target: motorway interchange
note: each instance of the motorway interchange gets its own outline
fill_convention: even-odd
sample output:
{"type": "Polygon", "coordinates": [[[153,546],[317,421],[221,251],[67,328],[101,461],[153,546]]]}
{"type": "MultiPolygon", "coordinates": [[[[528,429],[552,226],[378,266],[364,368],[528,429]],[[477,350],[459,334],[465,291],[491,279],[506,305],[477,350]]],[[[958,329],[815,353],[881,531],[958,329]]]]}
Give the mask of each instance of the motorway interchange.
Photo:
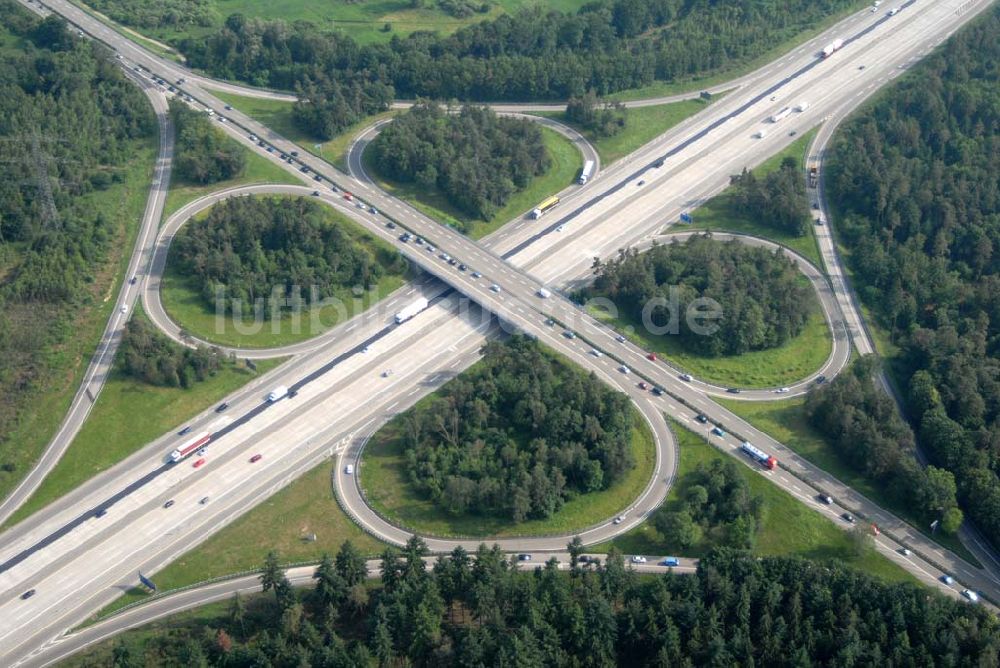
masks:
{"type": "MultiPolygon", "coordinates": [[[[562,204],[539,221],[517,221],[480,243],[470,241],[377,189],[359,169],[366,134],[349,153],[350,177],[309,154],[281,162],[297,147],[237,110],[229,110],[206,89],[219,85],[147,52],[66,2],[45,4],[117,50],[126,69],[145,87],[163,123],[165,104],[150,76],[176,83],[194,105],[228,119],[217,126],[300,177],[308,185],[260,187],[212,196],[179,212],[155,235],[169,178],[170,147],[165,132],[144,228],[130,266],[141,282],[124,288],[120,300],[127,312],[140,297],[157,326],[177,335],[158,301],[159,259],[171,234],[198,209],[226,196],[255,192],[313,193],[397,248],[431,278],[390,296],[381,306],[295,349],[296,358],[226,399],[227,411],[207,410],[191,422],[192,433],[214,433],[204,467],[166,464],[165,456],[180,439],[173,431],[6,532],[0,552],[0,659],[6,665],[50,662],[58,636],[132,584],[135,571],[154,572],[302,473],[332,455],[338,458],[337,492],[347,512],[367,530],[389,542],[403,543],[410,534],[380,519],[364,502],[347,464],[357,467],[364,442],[379,426],[473,362],[483,341],[502,327],[531,334],[631,397],[657,437],[657,464],[653,478],[619,523],[609,520],[580,533],[588,545],[635,527],[665,499],[676,466],[675,448],[663,413],[705,433],[715,425],[727,435],[713,438],[717,446],[735,455],[745,439],[778,458],[780,467],[760,473],[833,520],[847,512],[881,527],[878,549],[928,583],[939,583],[943,574],[1000,601],[995,561],[982,547],[969,545],[987,569],[973,567],[710,400],[725,389],[680,379],[676,370],[624,340],[559,294],[587,275],[592,260],[660,235],[667,223],[725,187],[729,174],[759,162],[794,140],[790,134],[842,115],[989,4],[987,2],[908,2],[897,16],[862,11],[746,78],[726,97],[562,196],[562,204]],[[400,326],[390,316],[419,293],[432,301],[430,307],[400,326]],[[417,245],[399,240],[405,230],[470,268],[463,273],[417,245]],[[767,121],[778,109],[805,99],[809,106],[774,125],[767,121]],[[816,53],[836,35],[844,38],[844,48],[827,60],[816,53]],[[297,396],[267,403],[266,394],[279,384],[294,390],[297,396]],[[662,397],[638,389],[639,380],[664,390],[662,397]],[[345,198],[344,190],[368,206],[364,210],[345,198]],[[31,588],[37,593],[23,602],[19,596],[31,588]],[[816,501],[828,493],[834,504],[816,501]]],[[[791,386],[785,396],[803,394],[818,375],[833,376],[849,360],[851,342],[862,351],[860,319],[842,280],[819,285],[825,314],[833,330],[834,350],[823,370],[791,386]]],[[[541,553],[564,550],[568,537],[498,540],[507,551],[541,553]]],[[[124,318],[117,308],[98,362],[108,364],[124,318]]],[[[435,552],[480,542],[430,538],[426,541],[435,552]]],[[[828,274],[842,275],[837,256],[823,249],[828,274]]],[[[737,398],[775,399],[774,389],[741,393],[737,398]]]]}

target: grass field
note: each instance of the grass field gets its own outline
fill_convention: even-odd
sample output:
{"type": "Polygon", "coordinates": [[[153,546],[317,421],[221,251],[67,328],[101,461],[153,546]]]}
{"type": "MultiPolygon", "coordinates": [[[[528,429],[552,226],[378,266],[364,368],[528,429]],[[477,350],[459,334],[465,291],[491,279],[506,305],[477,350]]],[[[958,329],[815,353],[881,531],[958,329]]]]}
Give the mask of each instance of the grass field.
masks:
{"type": "Polygon", "coordinates": [[[383,516],[406,528],[430,535],[487,538],[568,533],[590,526],[617,514],[636,499],[650,480],[655,462],[655,445],[651,431],[637,411],[634,416],[637,427],[633,430],[632,451],[637,464],[623,479],[605,491],[579,496],[567,502],[559,512],[544,520],[531,520],[515,525],[509,520],[469,515],[450,516],[432,501],[417,493],[408,482],[405,466],[405,456],[399,436],[400,420],[394,420],[380,430],[366,446],[359,471],[359,481],[370,505],[383,516]]]}
{"type": "Polygon", "coordinates": [[[292,121],[292,111],[293,103],[279,100],[261,99],[214,91],[215,96],[273,129],[287,139],[296,143],[304,149],[325,160],[344,172],[348,172],[347,153],[351,143],[359,132],[377,122],[400,113],[400,110],[392,110],[367,117],[350,126],[337,136],[327,141],[321,141],[301,131],[292,121]]]}
{"type": "MultiPolygon", "coordinates": [[[[910,574],[871,549],[859,556],[853,551],[848,534],[792,496],[765,479],[763,475],[748,467],[740,465],[740,470],[750,486],[751,493],[764,498],[763,518],[754,552],[763,556],[798,556],[821,560],[828,559],[840,562],[889,581],[917,582],[910,574]]],[[[677,477],[665,503],[666,508],[677,508],[690,484],[690,475],[700,463],[727,457],[705,441],[702,437],[674,424],[674,430],[679,442],[680,454],[677,477]]],[[[613,545],[627,554],[662,555],[673,554],[688,557],[703,556],[714,546],[705,540],[683,551],[666,543],[648,522],[620,537],[590,549],[604,552],[613,545]]]]}
{"type": "Polygon", "coordinates": [[[627,124],[623,131],[613,137],[597,137],[567,120],[564,112],[533,112],[537,115],[551,118],[575,128],[587,137],[595,147],[601,159],[602,167],[607,167],[617,160],[633,152],[682,121],[704,109],[709,104],[704,100],[696,99],[655,106],[627,109],[627,124]]]}
{"type": "MultiPolygon", "coordinates": [[[[117,463],[166,432],[179,428],[184,421],[285,360],[259,360],[257,373],[241,367],[229,366],[203,382],[194,384],[190,389],[156,387],[129,378],[117,367],[109,377],[88,418],[64,455],[36,492],[8,521],[6,525],[12,525],[60,497],[92,477],[117,463]]],[[[143,317],[138,310],[133,317],[143,317]]]]}
{"type": "MultiPolygon", "coordinates": [[[[788,247],[809,260],[820,269],[824,269],[813,230],[809,229],[806,235],[798,237],[760,223],[742,215],[733,204],[729,189],[709,200],[691,213],[694,221],[691,225],[677,225],[672,230],[705,229],[749,234],[766,238],[788,247]]],[[[754,175],[761,177],[779,168],[782,160],[787,157],[795,157],[802,166],[807,151],[817,130],[813,129],[788,146],[753,169],[754,175]]]]}
{"type": "Polygon", "coordinates": [[[454,208],[438,190],[428,191],[413,183],[398,183],[382,178],[371,163],[370,154],[366,152],[364,156],[365,168],[369,175],[387,192],[410,203],[430,217],[461,230],[466,228],[469,238],[478,239],[495,231],[516,217],[521,216],[547,197],[558,192],[575,181],[583,164],[582,156],[570,140],[547,128],[541,128],[546,147],[552,160],[552,165],[546,173],[533,179],[527,188],[513,195],[505,206],[499,210],[491,221],[483,221],[472,218],[454,208]]]}
{"type": "Polygon", "coordinates": [[[73,333],[47,353],[46,364],[52,372],[43,374],[30,400],[20,402],[18,426],[7,435],[10,442],[17,445],[5,458],[16,466],[14,473],[0,472],[0,498],[6,497],[33,465],[57,430],[69,407],[115,306],[115,296],[122,283],[136,238],[149,192],[158,142],[154,135],[146,144],[136,143],[132,157],[123,168],[124,180],[104,190],[84,195],[81,200],[89,200],[113,225],[113,239],[106,262],[94,268],[95,280],[92,287],[93,302],[77,309],[69,321],[60,325],[71,328],[73,333]]]}
{"type": "Polygon", "coordinates": [[[278,165],[265,158],[250,151],[247,157],[246,169],[242,175],[236,178],[205,185],[197,185],[183,182],[174,175],[172,179],[165,203],[163,217],[164,221],[183,206],[203,196],[232,187],[261,184],[282,184],[303,185],[303,182],[278,165]]]}
{"type": "MultiPolygon", "coordinates": [[[[197,338],[221,345],[245,348],[262,348],[283,346],[309,339],[364,311],[403,285],[406,279],[406,274],[387,273],[379,280],[374,288],[357,296],[350,285],[338,289],[329,304],[305,310],[297,319],[289,315],[274,320],[243,324],[244,333],[237,329],[231,316],[217,318],[215,309],[204,302],[196,280],[192,276],[182,274],[177,268],[178,259],[171,248],[161,288],[161,297],[164,308],[174,322],[197,338]]],[[[322,208],[328,220],[340,224],[354,241],[372,248],[385,267],[397,253],[391,246],[371,235],[349,219],[327,207],[322,208]]]]}
{"type": "MultiPolygon", "coordinates": [[[[318,561],[324,552],[333,555],[345,540],[350,540],[363,554],[374,556],[384,548],[383,544],[363,531],[343,512],[333,495],[331,480],[332,464],[326,462],[311,470],[264,502],[255,507],[153,576],[159,590],[164,591],[232,573],[259,568],[269,550],[277,550],[283,563],[318,561]],[[310,533],[316,533],[316,542],[308,542],[303,538],[310,533]]],[[[97,615],[103,616],[131,602],[144,598],[149,595],[137,588],[128,592],[97,615]]]]}
{"type": "Polygon", "coordinates": [[[793,399],[776,402],[752,402],[718,399],[719,403],[782,443],[809,461],[876,503],[906,520],[930,538],[979,567],[979,562],[961,543],[957,538],[940,534],[931,535],[925,530],[924,523],[913,517],[907,508],[902,507],[877,484],[848,466],[822,435],[809,425],[804,410],[804,399],[793,399]]]}
{"type": "Polygon", "coordinates": [[[650,334],[639,319],[627,314],[620,314],[618,318],[611,318],[606,312],[591,308],[592,315],[606,322],[645,349],[654,351],[699,379],[720,385],[754,388],[777,387],[802,379],[820,368],[829,356],[832,346],[830,332],[818,303],[814,301],[811,306],[806,326],[800,334],[779,347],[732,356],[713,357],[703,356],[688,350],[678,338],[669,335],[661,336],[650,334]]]}

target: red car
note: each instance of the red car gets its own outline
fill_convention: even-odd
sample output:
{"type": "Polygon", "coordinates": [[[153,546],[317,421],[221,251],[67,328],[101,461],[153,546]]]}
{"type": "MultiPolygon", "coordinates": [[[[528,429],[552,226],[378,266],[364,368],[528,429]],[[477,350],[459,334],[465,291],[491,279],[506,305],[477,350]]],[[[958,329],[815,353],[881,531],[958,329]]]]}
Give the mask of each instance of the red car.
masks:
{"type": "Polygon", "coordinates": [[[206,459],[204,458],[200,458],[194,462],[193,465],[194,468],[198,468],[202,466],[206,461],[206,459]]]}
{"type": "Polygon", "coordinates": [[[656,361],[656,356],[654,352],[651,352],[647,354],[647,358],[652,361],[656,361]]]}
{"type": "Polygon", "coordinates": [[[639,382],[638,385],[639,389],[646,390],[648,386],[647,385],[645,382],[639,382]]]}
{"type": "Polygon", "coordinates": [[[251,463],[255,463],[261,459],[263,455],[259,454],[256,454],[250,458],[249,462],[251,463]]]}
{"type": "Polygon", "coordinates": [[[347,192],[344,193],[344,198],[349,201],[350,201],[353,199],[353,195],[351,193],[347,192]]]}

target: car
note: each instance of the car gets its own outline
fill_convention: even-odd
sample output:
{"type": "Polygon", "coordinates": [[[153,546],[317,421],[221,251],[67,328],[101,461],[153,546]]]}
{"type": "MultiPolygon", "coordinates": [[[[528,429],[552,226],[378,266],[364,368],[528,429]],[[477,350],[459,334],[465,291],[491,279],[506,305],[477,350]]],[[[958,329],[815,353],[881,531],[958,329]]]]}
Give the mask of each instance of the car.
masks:
{"type": "Polygon", "coordinates": [[[458,269],[463,272],[467,270],[468,266],[463,263],[461,264],[459,264],[458,269]]]}
{"type": "Polygon", "coordinates": [[[619,515],[621,516],[617,516],[613,521],[613,524],[617,524],[616,525],[620,524],[625,520],[625,516],[623,515],[619,515]]]}
{"type": "Polygon", "coordinates": [[[128,309],[128,306],[126,305],[122,305],[120,308],[120,312],[123,314],[127,313],[128,309]]]}
{"type": "Polygon", "coordinates": [[[362,349],[363,354],[364,353],[369,353],[371,350],[371,346],[367,345],[362,349]]]}
{"type": "Polygon", "coordinates": [[[344,199],[350,201],[353,199],[353,195],[349,192],[345,191],[343,194],[344,199]]]}
{"type": "Polygon", "coordinates": [[[820,375],[815,379],[815,383],[818,384],[823,384],[827,379],[825,375],[820,375]]]}
{"type": "Polygon", "coordinates": [[[856,521],[853,515],[849,513],[846,512],[841,514],[841,518],[846,522],[854,524],[856,521]]]}
{"type": "Polygon", "coordinates": [[[409,238],[411,238],[409,233],[402,233],[398,238],[401,242],[406,243],[411,239],[409,238]]]}
{"type": "Polygon", "coordinates": [[[623,335],[619,335],[616,337],[616,341],[620,342],[618,343],[623,343],[626,341],[626,337],[623,335]]]}
{"type": "Polygon", "coordinates": [[[344,471],[346,475],[350,475],[354,473],[354,468],[353,464],[347,464],[345,467],[344,471]]]}
{"type": "Polygon", "coordinates": [[[259,454],[255,454],[249,459],[249,463],[255,463],[261,460],[263,455],[259,454]]]}
{"type": "Polygon", "coordinates": [[[138,277],[134,276],[130,278],[129,284],[132,285],[136,284],[137,280],[137,278],[138,277]]]}
{"type": "MultiPolygon", "coordinates": [[[[174,92],[177,90],[173,87],[175,86],[170,85],[169,87],[168,85],[168,91],[170,92],[174,92]]],[[[221,120],[222,120],[221,116],[220,119],[221,120]]]]}
{"type": "Polygon", "coordinates": [[[643,564],[647,562],[647,560],[645,557],[638,555],[633,555],[631,558],[631,562],[635,564],[643,564]]]}
{"type": "Polygon", "coordinates": [[[197,459],[193,464],[193,468],[199,468],[203,465],[205,464],[206,460],[204,457],[197,459]]]}
{"type": "Polygon", "coordinates": [[[823,226],[824,224],[824,220],[820,217],[815,220],[815,225],[819,226],[823,226]]]}
{"type": "Polygon", "coordinates": [[[789,132],[789,136],[794,136],[798,133],[797,132],[796,130],[792,130],[789,132]]]}
{"type": "Polygon", "coordinates": [[[316,181],[318,182],[322,180],[322,176],[317,174],[318,175],[314,175],[314,181],[316,181]]]}
{"type": "Polygon", "coordinates": [[[833,499],[830,495],[826,494],[821,494],[816,497],[820,502],[826,505],[833,505],[833,499]]]}
{"type": "Polygon", "coordinates": [[[726,392],[732,394],[738,394],[742,391],[738,388],[727,388],[726,392]]]}
{"type": "Polygon", "coordinates": [[[274,152],[274,148],[271,146],[267,146],[266,149],[267,152],[272,153],[274,152]]]}
{"type": "Polygon", "coordinates": [[[320,196],[320,192],[315,190],[313,192],[312,190],[312,195],[317,197],[320,196]]]}
{"type": "Polygon", "coordinates": [[[373,206],[369,206],[369,212],[374,215],[378,215],[378,210],[373,206]]]}
{"type": "Polygon", "coordinates": [[[690,374],[686,373],[683,373],[679,375],[680,379],[687,382],[692,382],[693,378],[690,374]]]}
{"type": "Polygon", "coordinates": [[[427,252],[431,253],[433,254],[436,250],[436,248],[432,245],[428,244],[426,247],[427,252]]]}
{"type": "Polygon", "coordinates": [[[258,146],[263,147],[267,146],[266,145],[266,144],[263,140],[259,140],[258,142],[258,146]]]}
{"type": "Polygon", "coordinates": [[[99,518],[104,516],[108,513],[106,508],[101,508],[95,513],[95,517],[99,518]]]}
{"type": "Polygon", "coordinates": [[[414,239],[415,244],[419,245],[423,245],[425,243],[422,237],[418,236],[414,239]]]}
{"type": "Polygon", "coordinates": [[[447,253],[441,252],[438,257],[442,260],[447,262],[450,258],[450,257],[447,253]]]}
{"type": "Polygon", "coordinates": [[[228,409],[230,407],[229,406],[228,402],[223,402],[223,403],[216,407],[215,412],[217,413],[221,413],[228,409]]]}
{"type": "Polygon", "coordinates": [[[173,506],[175,502],[174,499],[169,499],[164,503],[163,508],[167,509],[173,506]]]}
{"type": "Polygon", "coordinates": [[[210,497],[208,496],[204,496],[206,497],[201,498],[199,502],[202,505],[204,505],[208,503],[210,497]]]}
{"type": "Polygon", "coordinates": [[[477,279],[482,277],[482,275],[480,272],[476,271],[473,271],[471,275],[472,277],[477,279]]]}
{"type": "Polygon", "coordinates": [[[618,369],[621,373],[625,374],[629,374],[630,370],[628,366],[623,364],[618,369]]]}
{"type": "Polygon", "coordinates": [[[774,392],[778,394],[782,394],[787,393],[791,390],[787,387],[783,387],[776,389],[774,392]]]}
{"type": "Polygon", "coordinates": [[[307,166],[303,165],[300,169],[300,172],[303,173],[307,173],[309,172],[309,168],[307,166]]]}
{"type": "Polygon", "coordinates": [[[183,85],[186,81],[186,79],[182,77],[176,80],[177,85],[183,85]]]}
{"type": "Polygon", "coordinates": [[[199,449],[198,449],[196,453],[197,456],[200,457],[204,456],[207,450],[207,447],[203,447],[199,449]]]}
{"type": "Polygon", "coordinates": [[[716,426],[712,428],[711,433],[716,436],[721,437],[725,437],[726,434],[720,427],[716,426]]]}
{"type": "Polygon", "coordinates": [[[904,556],[911,556],[913,552],[907,548],[903,547],[899,549],[899,553],[903,555],[904,556]]]}
{"type": "Polygon", "coordinates": [[[656,356],[655,352],[650,352],[646,355],[647,359],[648,359],[652,361],[656,361],[656,356]]]}
{"type": "Polygon", "coordinates": [[[590,354],[596,358],[600,358],[604,355],[603,354],[602,352],[596,349],[591,349],[590,354]]]}
{"type": "Polygon", "coordinates": [[[517,560],[522,562],[531,561],[531,556],[532,555],[523,553],[517,555],[517,560]]]}
{"type": "Polygon", "coordinates": [[[940,577],[941,582],[945,584],[950,586],[954,584],[954,578],[947,574],[945,574],[940,577]]]}
{"type": "Polygon", "coordinates": [[[773,95],[770,97],[770,101],[775,101],[777,97],[776,95],[773,95]]]}
{"type": "Polygon", "coordinates": [[[652,390],[653,394],[657,396],[661,396],[665,393],[664,389],[658,386],[654,386],[652,390]]]}
{"type": "Polygon", "coordinates": [[[192,427],[191,426],[187,426],[183,428],[177,433],[181,436],[185,435],[191,431],[192,427]]]}
{"type": "Polygon", "coordinates": [[[642,390],[647,390],[648,388],[647,383],[641,380],[638,384],[638,388],[642,390]]]}
{"type": "Polygon", "coordinates": [[[381,373],[381,377],[386,378],[387,378],[393,374],[391,373],[393,373],[391,369],[386,369],[381,373]]]}
{"type": "Polygon", "coordinates": [[[281,153],[279,157],[280,160],[286,160],[289,158],[283,153],[281,153]]]}
{"type": "Polygon", "coordinates": [[[979,596],[977,592],[968,589],[962,590],[962,595],[966,597],[970,602],[974,603],[978,603],[979,599],[979,596]]]}
{"type": "Polygon", "coordinates": [[[813,202],[812,205],[812,209],[817,210],[820,208],[819,203],[817,202],[813,202]]]}
{"type": "Polygon", "coordinates": [[[250,134],[248,137],[251,142],[255,142],[259,140],[258,139],[255,134],[250,134]]]}
{"type": "Polygon", "coordinates": [[[708,417],[703,414],[699,414],[695,417],[696,421],[702,424],[707,424],[708,422],[708,417]]]}
{"type": "Polygon", "coordinates": [[[30,598],[36,593],[36,589],[31,589],[21,594],[20,598],[23,600],[26,600],[30,598]]]}
{"type": "Polygon", "coordinates": [[[576,337],[575,333],[570,330],[566,330],[563,332],[563,336],[568,339],[572,339],[576,338],[576,337]]]}
{"type": "Polygon", "coordinates": [[[396,224],[394,222],[390,221],[385,226],[389,229],[394,229],[396,228],[396,224]]]}
{"type": "Polygon", "coordinates": [[[877,13],[879,8],[876,6],[872,6],[870,10],[872,14],[873,13],[877,13]]]}
{"type": "Polygon", "coordinates": [[[490,290],[494,292],[495,293],[500,293],[501,289],[499,285],[497,284],[492,284],[490,288],[490,290]]]}
{"type": "Polygon", "coordinates": [[[453,266],[457,265],[457,261],[455,258],[449,257],[448,260],[448,264],[452,266],[453,266]]]}
{"type": "Polygon", "coordinates": [[[859,65],[858,68],[858,70],[864,70],[866,67],[866,65],[859,65]]]}
{"type": "Polygon", "coordinates": [[[646,184],[645,180],[640,180],[639,182],[638,180],[637,186],[641,187],[642,186],[646,184]]]}
{"type": "Polygon", "coordinates": [[[659,168],[663,166],[665,161],[661,158],[654,163],[654,168],[659,168]]]}
{"type": "Polygon", "coordinates": [[[291,156],[296,157],[298,157],[299,153],[299,152],[294,150],[290,152],[291,156]]]}
{"type": "Polygon", "coordinates": [[[225,106],[224,104],[224,109],[227,110],[232,110],[232,106],[228,104],[226,104],[225,106]]]}
{"type": "Polygon", "coordinates": [[[564,225],[560,225],[556,227],[555,231],[558,232],[562,232],[564,229],[564,225]]]}
{"type": "Polygon", "coordinates": [[[678,557],[665,557],[660,563],[660,565],[670,567],[676,567],[680,565],[678,557]]]}
{"type": "Polygon", "coordinates": [[[224,123],[225,123],[227,119],[224,117],[220,115],[217,117],[219,122],[224,123]]]}
{"type": "Polygon", "coordinates": [[[364,210],[366,206],[363,202],[359,201],[356,202],[356,207],[360,209],[364,210]]]}

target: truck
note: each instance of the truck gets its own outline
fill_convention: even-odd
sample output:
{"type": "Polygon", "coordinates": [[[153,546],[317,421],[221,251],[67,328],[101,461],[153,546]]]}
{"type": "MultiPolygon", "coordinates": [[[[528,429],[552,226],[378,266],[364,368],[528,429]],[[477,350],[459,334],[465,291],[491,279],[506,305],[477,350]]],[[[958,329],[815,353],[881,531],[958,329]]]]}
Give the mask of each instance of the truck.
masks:
{"type": "Polygon", "coordinates": [[[211,436],[208,432],[203,432],[186,440],[171,452],[169,458],[172,463],[178,462],[206,445],[211,440],[211,436]]]}
{"type": "Polygon", "coordinates": [[[743,441],[741,445],[741,450],[764,467],[770,470],[772,470],[776,468],[778,461],[773,457],[757,448],[747,441],[743,441]]]}
{"type": "Polygon", "coordinates": [[[534,209],[532,211],[530,216],[534,219],[538,219],[545,213],[559,203],[560,199],[556,196],[552,196],[545,200],[534,209]]]}
{"type": "Polygon", "coordinates": [[[798,112],[802,112],[809,108],[809,103],[806,101],[802,101],[795,107],[795,111],[798,112]]]}
{"type": "Polygon", "coordinates": [[[288,388],[284,384],[273,389],[269,394],[267,398],[268,402],[275,402],[288,395],[288,388]]]}
{"type": "Polygon", "coordinates": [[[843,46],[843,40],[840,38],[838,38],[822,49],[822,58],[827,58],[829,57],[843,46]]]}
{"type": "Polygon", "coordinates": [[[595,164],[593,160],[587,160],[584,165],[581,172],[577,182],[581,185],[585,184],[592,175],[595,164]]]}
{"type": "Polygon", "coordinates": [[[547,299],[551,296],[551,292],[545,287],[541,287],[536,292],[537,296],[543,299],[547,299]]]}
{"type": "Polygon", "coordinates": [[[405,307],[394,316],[396,324],[401,324],[412,318],[429,306],[429,300],[425,297],[420,297],[405,307]]]}
{"type": "Polygon", "coordinates": [[[791,111],[792,111],[790,107],[785,107],[770,117],[770,121],[773,123],[778,123],[783,119],[790,115],[791,111]]]}
{"type": "Polygon", "coordinates": [[[816,188],[818,184],[818,168],[815,166],[810,166],[808,174],[808,185],[812,188],[816,188]]]}

